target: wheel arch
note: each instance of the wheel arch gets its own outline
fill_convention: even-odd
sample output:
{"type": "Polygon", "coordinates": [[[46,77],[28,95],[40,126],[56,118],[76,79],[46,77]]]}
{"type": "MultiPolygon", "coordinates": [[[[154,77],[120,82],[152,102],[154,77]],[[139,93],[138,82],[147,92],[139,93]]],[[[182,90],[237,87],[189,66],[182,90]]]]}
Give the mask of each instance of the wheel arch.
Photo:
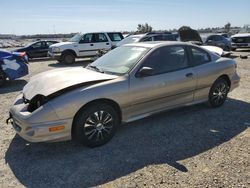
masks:
{"type": "Polygon", "coordinates": [[[76,113],[73,118],[72,126],[71,131],[71,135],[73,136],[74,127],[76,120],[77,117],[82,110],[86,109],[90,106],[94,104],[100,103],[104,103],[109,105],[113,107],[117,113],[119,118],[120,124],[122,120],[122,114],[121,109],[118,103],[111,99],[103,98],[99,98],[101,99],[96,99],[89,102],[82,106],[76,113]]]}
{"type": "Polygon", "coordinates": [[[222,75],[217,79],[221,79],[219,78],[226,80],[227,84],[228,83],[230,89],[231,87],[231,81],[228,75],[224,74],[222,75]]]}
{"type": "Polygon", "coordinates": [[[77,57],[77,55],[75,51],[71,49],[67,49],[63,51],[62,54],[63,55],[67,53],[71,53],[72,54],[76,57],[77,57]]]}

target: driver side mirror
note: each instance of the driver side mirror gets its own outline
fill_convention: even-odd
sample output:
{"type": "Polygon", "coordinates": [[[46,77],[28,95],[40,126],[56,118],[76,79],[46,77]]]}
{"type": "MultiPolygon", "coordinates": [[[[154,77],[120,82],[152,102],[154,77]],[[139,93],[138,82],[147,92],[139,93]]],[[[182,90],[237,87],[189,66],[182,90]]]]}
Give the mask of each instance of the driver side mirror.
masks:
{"type": "Polygon", "coordinates": [[[209,40],[206,42],[211,43],[213,42],[213,40],[209,40]]]}
{"type": "Polygon", "coordinates": [[[154,70],[152,68],[148,67],[142,67],[138,72],[136,76],[138,77],[142,77],[151,76],[152,75],[154,70]]]}

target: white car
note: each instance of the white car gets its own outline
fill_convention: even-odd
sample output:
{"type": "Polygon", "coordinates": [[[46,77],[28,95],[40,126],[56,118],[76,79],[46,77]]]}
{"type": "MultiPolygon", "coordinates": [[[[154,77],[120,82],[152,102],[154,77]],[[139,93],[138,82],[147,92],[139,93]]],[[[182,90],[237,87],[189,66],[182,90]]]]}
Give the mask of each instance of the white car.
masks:
{"type": "Polygon", "coordinates": [[[236,34],[232,36],[231,35],[232,43],[232,50],[236,50],[238,48],[250,48],[250,33],[238,33],[240,34],[236,34]]]}
{"type": "Polygon", "coordinates": [[[75,58],[80,57],[92,57],[96,56],[97,52],[100,50],[107,50],[111,49],[112,46],[123,39],[123,35],[121,33],[117,32],[101,32],[97,33],[89,33],[83,34],[79,33],[77,34],[67,42],[63,42],[55,44],[50,46],[48,54],[51,57],[58,60],[60,62],[70,64],[75,62],[75,58]]]}

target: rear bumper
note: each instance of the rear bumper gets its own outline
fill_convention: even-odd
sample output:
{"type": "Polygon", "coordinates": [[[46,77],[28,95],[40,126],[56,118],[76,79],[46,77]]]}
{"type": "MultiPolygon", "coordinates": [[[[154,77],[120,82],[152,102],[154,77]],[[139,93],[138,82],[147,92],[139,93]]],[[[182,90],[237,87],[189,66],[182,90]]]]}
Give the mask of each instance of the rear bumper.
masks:
{"type": "MultiPolygon", "coordinates": [[[[58,119],[58,120],[35,123],[32,122],[31,119],[37,119],[31,116],[39,116],[39,112],[34,113],[27,112],[27,104],[23,104],[22,97],[23,96],[19,95],[16,100],[15,104],[11,107],[10,112],[10,118],[9,122],[11,123],[17,134],[21,136],[24,139],[30,142],[52,142],[57,141],[70,140],[71,139],[71,135],[72,119],[66,119],[62,120],[58,119]]],[[[46,109],[50,111],[49,112],[49,113],[54,115],[54,113],[52,109],[46,109]]]]}

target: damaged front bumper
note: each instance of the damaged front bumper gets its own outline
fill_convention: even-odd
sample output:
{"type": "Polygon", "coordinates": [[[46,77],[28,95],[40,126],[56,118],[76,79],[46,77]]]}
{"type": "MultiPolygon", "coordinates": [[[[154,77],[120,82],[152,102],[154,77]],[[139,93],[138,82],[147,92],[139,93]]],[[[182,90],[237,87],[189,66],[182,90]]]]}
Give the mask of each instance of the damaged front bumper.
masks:
{"type": "Polygon", "coordinates": [[[22,95],[19,95],[10,110],[10,117],[6,121],[7,124],[11,124],[15,131],[19,135],[24,139],[30,142],[50,142],[67,140],[71,140],[71,133],[72,119],[66,119],[62,120],[58,119],[56,114],[51,107],[50,108],[47,103],[46,107],[46,112],[48,109],[48,113],[47,117],[38,117],[40,116],[44,116],[44,111],[43,113],[45,107],[42,106],[38,109],[32,113],[27,111],[28,105],[23,102],[22,95]],[[38,121],[41,119],[50,119],[54,116],[53,121],[38,121]]]}

